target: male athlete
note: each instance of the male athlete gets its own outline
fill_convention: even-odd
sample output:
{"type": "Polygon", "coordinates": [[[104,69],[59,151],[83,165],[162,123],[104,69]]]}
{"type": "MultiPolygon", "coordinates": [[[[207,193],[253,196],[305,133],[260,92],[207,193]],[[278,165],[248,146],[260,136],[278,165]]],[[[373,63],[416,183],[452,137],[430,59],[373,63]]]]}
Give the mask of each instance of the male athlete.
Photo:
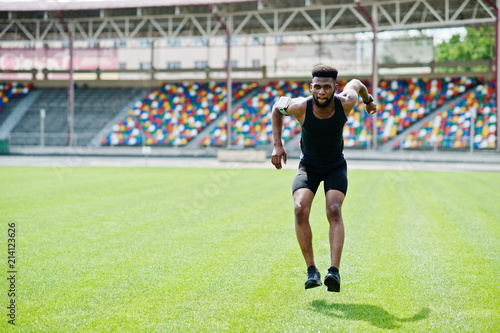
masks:
{"type": "Polygon", "coordinates": [[[363,83],[356,79],[349,81],[340,95],[334,94],[338,88],[337,79],[338,70],[330,66],[320,65],[313,68],[310,88],[312,96],[305,98],[294,98],[282,97],[272,108],[272,125],[274,144],[271,160],[276,169],[282,169],[282,160],[286,164],[287,156],[281,138],[284,114],[294,116],[301,125],[301,156],[298,170],[292,185],[294,204],[296,235],[307,266],[308,278],[304,285],[306,289],[322,286],[320,274],[315,264],[312,243],[312,234],[309,222],[310,209],[319,184],[323,180],[326,199],[326,213],[329,224],[329,233],[331,264],[324,281],[328,291],[340,292],[340,278],[339,269],[344,240],[344,227],[341,212],[341,207],[347,191],[347,167],[343,152],[343,128],[348,116],[358,101],[358,95],[364,101],[368,115],[376,113],[376,104],[363,83]]]}

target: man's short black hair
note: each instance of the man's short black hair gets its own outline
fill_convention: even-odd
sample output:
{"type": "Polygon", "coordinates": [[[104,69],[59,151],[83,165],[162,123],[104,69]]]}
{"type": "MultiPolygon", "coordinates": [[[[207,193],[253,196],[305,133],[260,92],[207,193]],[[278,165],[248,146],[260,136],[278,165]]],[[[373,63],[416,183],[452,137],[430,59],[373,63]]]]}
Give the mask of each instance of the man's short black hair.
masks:
{"type": "Polygon", "coordinates": [[[325,78],[331,77],[336,83],[338,73],[337,69],[331,66],[325,65],[318,65],[313,68],[312,73],[312,77],[327,77],[325,78]]]}

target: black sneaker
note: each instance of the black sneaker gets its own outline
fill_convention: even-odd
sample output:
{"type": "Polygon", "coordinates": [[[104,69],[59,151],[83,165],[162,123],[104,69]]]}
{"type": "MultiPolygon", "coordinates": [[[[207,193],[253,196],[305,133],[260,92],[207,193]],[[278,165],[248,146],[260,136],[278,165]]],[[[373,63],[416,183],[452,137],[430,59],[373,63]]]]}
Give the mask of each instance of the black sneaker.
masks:
{"type": "Polygon", "coordinates": [[[327,290],[331,292],[340,292],[340,281],[341,281],[339,272],[337,268],[335,267],[330,267],[324,281],[324,283],[328,288],[327,290]]]}
{"type": "Polygon", "coordinates": [[[309,266],[307,270],[308,272],[308,278],[306,282],[305,283],[305,289],[308,289],[318,287],[322,285],[321,281],[321,277],[319,272],[315,266],[309,266]]]}

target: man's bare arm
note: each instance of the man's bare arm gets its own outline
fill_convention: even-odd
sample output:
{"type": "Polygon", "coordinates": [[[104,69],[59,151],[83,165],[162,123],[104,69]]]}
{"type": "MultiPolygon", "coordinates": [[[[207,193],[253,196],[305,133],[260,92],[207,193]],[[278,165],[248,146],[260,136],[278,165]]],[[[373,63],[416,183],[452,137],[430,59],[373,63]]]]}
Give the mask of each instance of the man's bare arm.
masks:
{"type": "MultiPolygon", "coordinates": [[[[274,104],[272,110],[272,127],[274,146],[271,159],[272,164],[278,169],[282,168],[281,160],[283,159],[283,163],[286,165],[287,155],[282,143],[282,136],[283,120],[284,116],[278,109],[276,104],[274,104]]],[[[288,115],[293,116],[301,123],[303,123],[305,112],[305,108],[306,98],[295,98],[290,101],[287,109],[285,110],[288,115]]]]}
{"type": "Polygon", "coordinates": [[[272,109],[272,130],[273,136],[274,146],[271,159],[271,162],[278,170],[282,168],[281,161],[282,157],[285,165],[287,159],[287,155],[282,143],[282,136],[283,120],[284,116],[277,108],[275,104],[272,109]]]}
{"type": "Polygon", "coordinates": [[[370,95],[365,85],[360,81],[356,79],[353,79],[346,84],[343,91],[339,96],[341,100],[344,110],[347,116],[351,112],[358,101],[358,96],[362,98],[366,105],[366,111],[368,114],[372,114],[376,112],[376,104],[373,102],[369,103],[370,99],[370,95]]]}

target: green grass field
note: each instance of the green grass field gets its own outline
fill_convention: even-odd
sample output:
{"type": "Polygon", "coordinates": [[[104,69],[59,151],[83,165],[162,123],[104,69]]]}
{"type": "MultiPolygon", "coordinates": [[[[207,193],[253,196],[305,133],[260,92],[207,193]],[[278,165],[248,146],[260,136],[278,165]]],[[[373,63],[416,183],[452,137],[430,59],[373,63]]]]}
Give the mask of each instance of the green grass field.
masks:
{"type": "MultiPolygon", "coordinates": [[[[0,202],[3,261],[0,306],[3,310],[0,330],[31,332],[376,332],[498,332],[500,327],[500,173],[449,172],[349,171],[349,190],[343,209],[346,237],[341,269],[342,293],[328,293],[325,286],[305,291],[306,268],[295,237],[290,189],[295,170],[116,168],[57,168],[1,167],[0,172],[0,202]],[[7,261],[8,223],[16,224],[16,326],[8,324],[9,285],[7,261]]],[[[313,204],[311,220],[316,261],[323,278],[329,265],[328,233],[322,188],[313,204]]]]}

